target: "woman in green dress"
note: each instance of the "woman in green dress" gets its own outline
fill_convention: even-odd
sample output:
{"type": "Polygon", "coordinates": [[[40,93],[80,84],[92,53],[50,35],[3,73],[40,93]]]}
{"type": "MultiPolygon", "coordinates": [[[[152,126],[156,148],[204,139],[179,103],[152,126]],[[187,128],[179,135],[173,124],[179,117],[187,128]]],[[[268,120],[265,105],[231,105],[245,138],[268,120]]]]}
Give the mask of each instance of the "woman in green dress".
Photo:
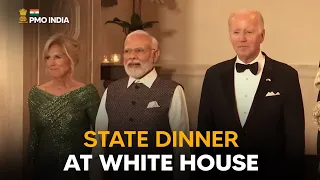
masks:
{"type": "Polygon", "coordinates": [[[69,155],[76,155],[80,167],[83,168],[82,162],[79,158],[79,154],[91,154],[91,149],[84,146],[85,141],[84,134],[86,131],[94,129],[95,120],[100,101],[100,97],[95,87],[91,84],[86,85],[83,83],[75,80],[72,75],[75,67],[79,60],[79,45],[73,38],[58,34],[49,38],[44,47],[44,59],[47,68],[46,71],[52,78],[52,80],[39,86],[33,86],[29,93],[29,101],[28,101],[30,116],[29,159],[29,164],[32,168],[32,178],[39,180],[89,180],[89,176],[88,172],[72,170],[64,173],[63,169],[67,161],[69,155]]]}

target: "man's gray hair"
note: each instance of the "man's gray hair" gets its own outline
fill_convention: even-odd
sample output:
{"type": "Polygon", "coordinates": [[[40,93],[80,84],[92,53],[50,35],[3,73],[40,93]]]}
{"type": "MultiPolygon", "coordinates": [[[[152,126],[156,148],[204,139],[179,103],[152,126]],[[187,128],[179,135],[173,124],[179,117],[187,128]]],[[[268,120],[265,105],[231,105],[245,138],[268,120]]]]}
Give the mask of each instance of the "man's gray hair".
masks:
{"type": "Polygon", "coordinates": [[[128,34],[126,37],[125,41],[127,41],[127,39],[133,35],[145,35],[151,38],[152,48],[153,49],[154,49],[158,50],[159,48],[159,44],[156,38],[151,35],[147,32],[142,30],[138,30],[134,31],[128,34]]]}

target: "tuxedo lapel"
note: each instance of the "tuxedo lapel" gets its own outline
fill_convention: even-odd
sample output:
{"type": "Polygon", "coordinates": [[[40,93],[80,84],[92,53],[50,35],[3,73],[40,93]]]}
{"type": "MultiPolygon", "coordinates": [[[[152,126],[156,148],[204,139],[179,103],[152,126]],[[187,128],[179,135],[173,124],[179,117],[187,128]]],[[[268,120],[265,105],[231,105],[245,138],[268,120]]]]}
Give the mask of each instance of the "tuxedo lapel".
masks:
{"type": "MultiPolygon", "coordinates": [[[[234,66],[236,58],[235,58],[231,60],[231,61],[228,65],[227,69],[221,75],[221,80],[223,89],[225,94],[224,94],[227,101],[227,104],[230,109],[231,115],[231,120],[235,120],[235,124],[236,122],[238,126],[241,127],[240,119],[238,114],[238,110],[237,110],[235,94],[234,77],[234,66]]],[[[230,112],[226,112],[224,113],[228,113],[230,112]]]]}
{"type": "Polygon", "coordinates": [[[254,116],[253,116],[258,107],[261,106],[266,95],[269,91],[270,90],[273,77],[272,74],[272,60],[263,53],[263,54],[265,57],[265,63],[264,67],[259,84],[252,104],[250,110],[245,124],[244,125],[244,129],[250,122],[250,121],[254,120],[254,116]]]}

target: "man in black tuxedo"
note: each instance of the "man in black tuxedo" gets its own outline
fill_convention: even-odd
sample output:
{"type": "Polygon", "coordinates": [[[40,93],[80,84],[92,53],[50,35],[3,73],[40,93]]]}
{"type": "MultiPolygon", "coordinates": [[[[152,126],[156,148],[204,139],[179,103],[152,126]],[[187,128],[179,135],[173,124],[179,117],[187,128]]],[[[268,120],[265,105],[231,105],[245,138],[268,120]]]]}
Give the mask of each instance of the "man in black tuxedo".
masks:
{"type": "Polygon", "coordinates": [[[201,95],[198,119],[198,130],[202,132],[209,131],[235,131],[238,135],[237,143],[240,147],[228,148],[206,148],[202,146],[196,149],[197,155],[208,154],[214,155],[219,154],[258,154],[258,172],[237,172],[232,170],[225,172],[209,172],[213,178],[221,176],[226,179],[236,177],[254,177],[258,179],[281,177],[292,177],[295,179],[302,179],[303,163],[305,144],[305,124],[303,103],[300,85],[297,71],[288,65],[272,59],[263,52],[261,52],[260,45],[264,40],[265,35],[264,22],[262,15],[258,12],[245,10],[246,11],[238,11],[230,15],[229,22],[229,33],[232,44],[237,56],[231,59],[215,65],[209,68],[205,75],[201,95]]]}

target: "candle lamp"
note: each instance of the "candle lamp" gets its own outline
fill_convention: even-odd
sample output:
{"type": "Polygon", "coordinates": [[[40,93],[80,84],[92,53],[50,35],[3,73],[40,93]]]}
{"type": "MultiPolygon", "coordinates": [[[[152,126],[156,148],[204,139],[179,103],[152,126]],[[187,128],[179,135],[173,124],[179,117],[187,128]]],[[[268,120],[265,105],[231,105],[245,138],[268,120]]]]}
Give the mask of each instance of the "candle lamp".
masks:
{"type": "Polygon", "coordinates": [[[104,55],[102,63],[110,63],[109,59],[108,61],[108,56],[106,55],[104,55]]]}
{"type": "Polygon", "coordinates": [[[114,63],[120,63],[121,58],[120,55],[121,54],[113,54],[111,58],[113,60],[110,60],[114,63]]]}

